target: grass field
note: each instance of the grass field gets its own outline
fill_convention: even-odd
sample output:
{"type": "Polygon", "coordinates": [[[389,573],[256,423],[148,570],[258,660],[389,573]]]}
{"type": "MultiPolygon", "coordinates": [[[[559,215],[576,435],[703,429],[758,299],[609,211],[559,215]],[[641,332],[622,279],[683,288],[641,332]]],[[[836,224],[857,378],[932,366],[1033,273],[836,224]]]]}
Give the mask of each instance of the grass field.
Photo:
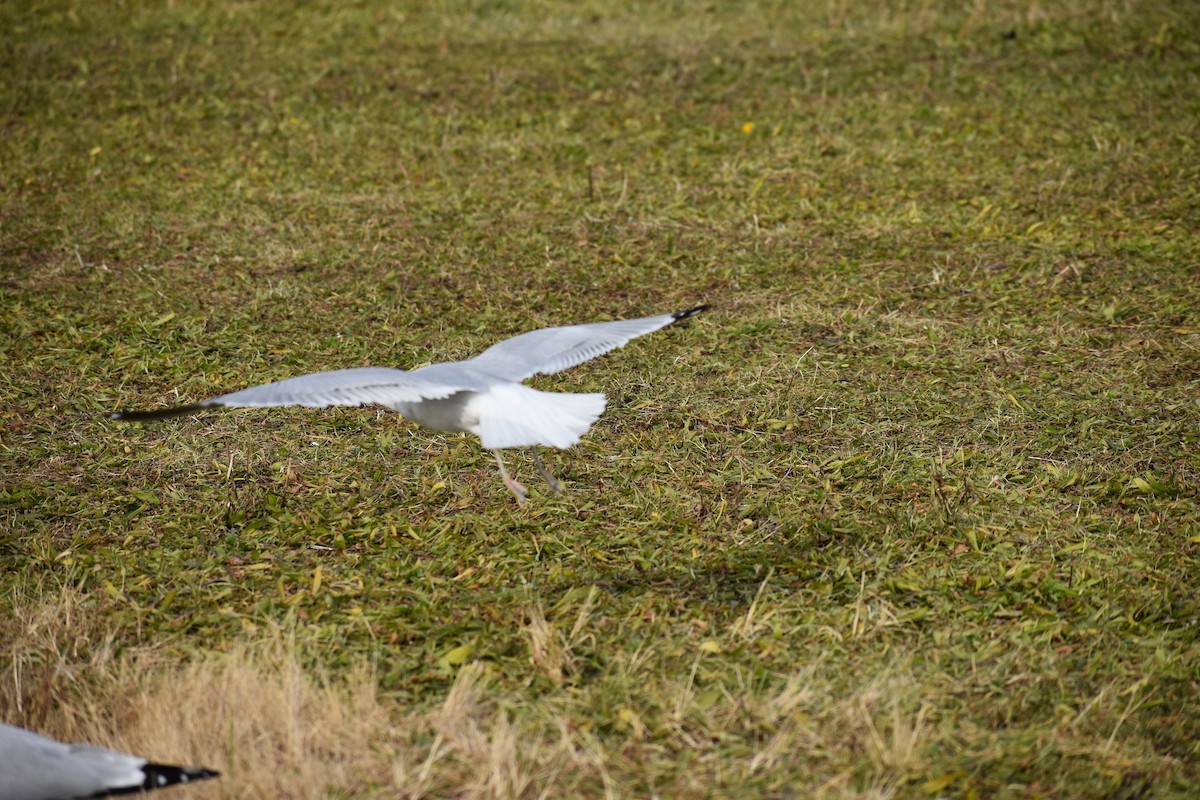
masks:
{"type": "Polygon", "coordinates": [[[177,798],[460,797],[1183,798],[1200,786],[1200,48],[1200,4],[1143,0],[670,3],[446,0],[431,3],[53,2],[0,4],[0,720],[222,770],[223,779],[175,792],[177,798]],[[607,393],[610,409],[578,447],[548,455],[569,489],[560,499],[540,490],[524,454],[509,458],[534,493],[518,508],[474,438],[432,434],[377,408],[218,413],[144,426],[108,422],[105,411],[192,401],[296,373],[372,364],[405,367],[470,355],[499,339],[535,327],[661,313],[708,302],[712,311],[535,386],[607,393]]]}

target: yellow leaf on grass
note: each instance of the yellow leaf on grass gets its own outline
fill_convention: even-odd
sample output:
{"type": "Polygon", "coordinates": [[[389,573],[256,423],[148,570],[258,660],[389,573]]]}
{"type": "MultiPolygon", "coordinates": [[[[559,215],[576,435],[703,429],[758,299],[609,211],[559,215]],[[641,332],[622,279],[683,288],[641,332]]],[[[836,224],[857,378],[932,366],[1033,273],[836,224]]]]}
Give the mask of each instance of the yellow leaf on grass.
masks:
{"type": "Polygon", "coordinates": [[[930,779],[921,785],[921,790],[927,794],[935,794],[940,792],[960,778],[967,775],[967,771],[954,771],[956,772],[947,773],[930,779]]]}
{"type": "Polygon", "coordinates": [[[1127,490],[1147,494],[1152,494],[1155,492],[1149,482],[1142,478],[1138,477],[1130,480],[1127,486],[1127,490]]]}
{"type": "Polygon", "coordinates": [[[635,711],[627,706],[622,706],[618,712],[618,718],[633,734],[638,739],[643,738],[646,731],[646,726],[635,711]]]}
{"type": "Polygon", "coordinates": [[[474,642],[469,642],[462,645],[455,647],[448,651],[439,658],[437,662],[437,666],[447,669],[459,666],[469,659],[474,649],[474,642]]]}

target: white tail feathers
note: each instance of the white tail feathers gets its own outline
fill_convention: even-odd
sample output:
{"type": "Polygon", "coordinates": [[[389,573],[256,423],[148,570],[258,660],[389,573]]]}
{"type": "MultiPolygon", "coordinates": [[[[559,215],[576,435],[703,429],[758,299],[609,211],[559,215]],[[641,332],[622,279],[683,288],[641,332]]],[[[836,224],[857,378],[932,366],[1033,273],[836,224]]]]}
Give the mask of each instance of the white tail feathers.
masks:
{"type": "Polygon", "coordinates": [[[477,432],[485,448],[496,449],[540,445],[563,449],[575,445],[604,411],[606,400],[602,393],[580,394],[544,392],[515,383],[498,385],[475,395],[468,404],[469,415],[478,415],[477,432]]]}

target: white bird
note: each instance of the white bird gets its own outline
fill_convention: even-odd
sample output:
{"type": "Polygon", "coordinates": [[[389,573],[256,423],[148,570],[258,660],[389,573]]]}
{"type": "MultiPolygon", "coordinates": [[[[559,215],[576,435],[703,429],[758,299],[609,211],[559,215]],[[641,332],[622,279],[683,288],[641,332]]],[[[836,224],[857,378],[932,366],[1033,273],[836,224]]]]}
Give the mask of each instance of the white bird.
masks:
{"type": "Polygon", "coordinates": [[[4,800],[69,800],[139,792],[216,777],[220,774],[208,769],[151,763],[144,758],[84,744],[69,745],[15,726],[0,723],[0,797],[4,800]]]}
{"type": "Polygon", "coordinates": [[[441,431],[474,433],[496,458],[503,480],[521,504],[527,495],[526,489],[509,475],[499,451],[506,448],[530,447],[538,470],[556,494],[562,491],[561,485],[547,470],[536,450],[537,444],[562,449],[575,445],[602,413],[607,402],[604,393],[579,394],[539,391],[522,384],[533,375],[557,373],[625,345],[628,341],[704,311],[707,304],[683,311],[635,319],[555,327],[528,332],[497,343],[473,358],[463,361],[432,364],[409,371],[378,366],[319,372],[257,386],[188,405],[152,411],[117,411],[108,415],[115,420],[147,421],[192,413],[209,407],[354,406],[375,403],[391,409],[422,426],[441,431]]]}

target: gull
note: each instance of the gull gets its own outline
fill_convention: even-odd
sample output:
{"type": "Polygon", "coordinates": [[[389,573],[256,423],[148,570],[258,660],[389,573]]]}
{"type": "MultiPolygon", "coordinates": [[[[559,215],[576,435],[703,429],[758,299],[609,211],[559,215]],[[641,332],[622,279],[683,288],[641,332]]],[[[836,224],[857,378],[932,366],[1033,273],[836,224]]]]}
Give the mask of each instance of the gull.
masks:
{"type": "Polygon", "coordinates": [[[562,493],[562,485],[548,470],[536,450],[538,445],[562,449],[575,445],[604,411],[607,402],[603,393],[581,394],[539,391],[522,383],[535,375],[557,373],[620,347],[635,338],[696,315],[709,308],[703,305],[688,310],[640,318],[538,329],[501,341],[468,360],[432,364],[409,371],[380,367],[365,367],[312,373],[257,386],[186,405],[150,411],[114,411],[107,416],[113,420],[148,421],[189,414],[213,407],[305,407],[354,406],[375,403],[397,412],[414,422],[437,431],[473,433],[495,457],[504,483],[520,503],[524,503],[528,490],[508,474],[500,449],[529,447],[538,470],[555,494],[562,493]]]}
{"type": "Polygon", "coordinates": [[[69,800],[139,792],[216,777],[220,774],[208,769],[151,763],[145,758],[85,744],[66,744],[19,727],[0,723],[0,798],[7,800],[69,800]]]}

